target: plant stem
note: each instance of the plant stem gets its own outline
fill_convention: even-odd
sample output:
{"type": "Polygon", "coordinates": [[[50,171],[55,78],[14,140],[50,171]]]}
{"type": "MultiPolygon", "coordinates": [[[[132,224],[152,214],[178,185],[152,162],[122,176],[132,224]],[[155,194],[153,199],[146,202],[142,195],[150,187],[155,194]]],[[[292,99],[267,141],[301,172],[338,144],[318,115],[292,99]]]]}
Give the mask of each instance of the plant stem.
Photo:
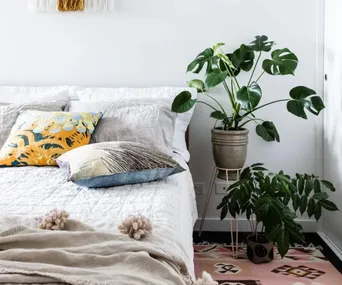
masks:
{"type": "Polygon", "coordinates": [[[232,107],[235,112],[235,99],[226,82],[227,81],[223,81],[223,84],[225,89],[229,96],[232,107]]]}
{"type": "Polygon", "coordinates": [[[197,103],[201,103],[207,105],[208,106],[216,111],[218,110],[209,104],[205,102],[201,101],[197,101],[197,103]]]}
{"type": "Polygon", "coordinates": [[[253,77],[256,70],[256,68],[258,64],[262,54],[261,50],[259,53],[259,55],[256,62],[254,67],[250,78],[248,82],[247,86],[249,86],[251,82],[253,77]]]}
{"type": "Polygon", "coordinates": [[[245,117],[257,110],[267,106],[275,103],[289,101],[289,99],[282,99],[274,101],[273,101],[260,106],[248,112],[241,116],[244,117],[245,117]]]}
{"type": "Polygon", "coordinates": [[[258,78],[257,79],[256,81],[257,83],[264,74],[265,72],[264,70],[258,78]]]}
{"type": "Polygon", "coordinates": [[[240,128],[241,128],[245,125],[252,121],[265,121],[261,119],[251,119],[249,120],[248,120],[241,125],[240,124],[240,128]]]}
{"type": "MultiPolygon", "coordinates": [[[[227,71],[230,77],[233,78],[234,78],[236,84],[237,86],[239,90],[240,88],[240,86],[233,71],[227,63],[223,60],[222,60],[227,69],[227,71]]],[[[222,48],[220,48],[221,53],[224,54],[224,50],[223,52],[222,48]]]]}
{"type": "Polygon", "coordinates": [[[225,115],[227,116],[227,114],[223,107],[222,106],[218,101],[219,100],[217,100],[213,97],[208,94],[209,93],[203,92],[204,94],[216,102],[219,106],[225,115]]]}

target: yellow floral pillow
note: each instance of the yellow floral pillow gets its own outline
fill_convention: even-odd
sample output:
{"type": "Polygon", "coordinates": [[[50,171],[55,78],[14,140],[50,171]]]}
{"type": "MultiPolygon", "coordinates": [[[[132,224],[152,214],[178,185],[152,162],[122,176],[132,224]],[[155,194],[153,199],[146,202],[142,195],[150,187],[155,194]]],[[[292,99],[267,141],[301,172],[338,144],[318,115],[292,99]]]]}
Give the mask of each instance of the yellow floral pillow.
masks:
{"type": "Polygon", "coordinates": [[[9,137],[0,151],[0,166],[33,166],[56,165],[55,159],[70,150],[81,146],[89,144],[91,136],[98,122],[102,118],[102,113],[79,113],[57,112],[46,112],[29,110],[21,113],[18,117],[9,137]]]}

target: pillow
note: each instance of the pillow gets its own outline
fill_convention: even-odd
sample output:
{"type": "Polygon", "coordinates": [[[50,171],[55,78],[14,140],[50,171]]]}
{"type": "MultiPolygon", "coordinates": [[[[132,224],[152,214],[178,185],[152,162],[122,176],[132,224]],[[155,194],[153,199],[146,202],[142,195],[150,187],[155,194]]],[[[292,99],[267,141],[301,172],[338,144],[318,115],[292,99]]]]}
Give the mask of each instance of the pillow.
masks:
{"type": "Polygon", "coordinates": [[[0,102],[15,103],[23,103],[40,101],[50,101],[48,102],[57,101],[69,101],[69,86],[45,87],[34,87],[12,86],[0,86],[0,102]]]}
{"type": "Polygon", "coordinates": [[[90,137],[102,115],[101,113],[78,113],[56,112],[47,112],[28,110],[21,113],[18,117],[9,137],[0,151],[0,166],[23,166],[32,165],[36,166],[51,165],[56,165],[55,159],[62,154],[72,149],[90,143],[90,137]]]}
{"type": "Polygon", "coordinates": [[[117,186],[128,184],[144,183],[163,179],[171,175],[179,173],[185,170],[179,164],[170,157],[153,149],[145,147],[141,144],[130,142],[103,142],[105,143],[92,144],[75,149],[64,154],[57,159],[57,162],[60,167],[67,170],[69,174],[69,179],[78,185],[93,188],[117,186]]]}
{"type": "MultiPolygon", "coordinates": [[[[145,102],[154,103],[156,100],[165,102],[171,111],[172,102],[176,95],[185,90],[186,90],[192,93],[192,98],[197,99],[197,91],[193,88],[171,87],[141,88],[86,88],[74,86],[69,89],[71,100],[88,101],[112,101],[133,100],[135,101],[140,100],[145,102]]],[[[191,119],[194,109],[193,107],[190,111],[180,114],[176,114],[175,126],[175,130],[173,138],[173,151],[181,155],[187,163],[191,157],[187,147],[185,139],[185,134],[191,119]]]]}
{"type": "Polygon", "coordinates": [[[9,136],[11,132],[11,129],[15,123],[18,116],[21,111],[27,110],[52,111],[62,111],[67,103],[66,101],[59,101],[57,102],[36,102],[21,104],[16,104],[0,103],[0,149],[2,148],[6,140],[9,136]]]}
{"type": "Polygon", "coordinates": [[[163,103],[139,103],[130,101],[112,102],[88,102],[70,101],[66,109],[71,112],[83,112],[94,111],[103,113],[103,116],[92,138],[92,142],[96,143],[100,142],[115,141],[128,141],[141,143],[147,146],[153,147],[162,152],[172,156],[172,145],[174,130],[174,123],[176,115],[163,103]]]}

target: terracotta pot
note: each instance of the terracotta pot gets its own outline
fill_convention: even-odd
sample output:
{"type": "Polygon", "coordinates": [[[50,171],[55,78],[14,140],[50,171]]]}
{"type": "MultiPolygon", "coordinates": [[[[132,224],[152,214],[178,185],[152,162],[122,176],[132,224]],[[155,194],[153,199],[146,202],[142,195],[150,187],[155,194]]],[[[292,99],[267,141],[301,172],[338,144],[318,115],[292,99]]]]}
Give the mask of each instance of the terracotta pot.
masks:
{"type": "Polygon", "coordinates": [[[257,264],[266,263],[272,261],[274,257],[274,253],[273,249],[274,247],[274,243],[272,242],[268,242],[267,237],[264,235],[258,235],[258,241],[256,241],[256,235],[249,235],[247,239],[247,254],[248,258],[254,263],[257,264]]]}
{"type": "MultiPolygon", "coordinates": [[[[248,135],[249,131],[245,130],[229,131],[217,129],[212,129],[212,147],[214,160],[217,167],[227,169],[238,169],[243,168],[247,157],[248,135]]],[[[237,171],[230,171],[228,174],[230,180],[237,180],[237,171]]],[[[226,172],[221,170],[218,174],[217,178],[226,180],[226,172]]]]}

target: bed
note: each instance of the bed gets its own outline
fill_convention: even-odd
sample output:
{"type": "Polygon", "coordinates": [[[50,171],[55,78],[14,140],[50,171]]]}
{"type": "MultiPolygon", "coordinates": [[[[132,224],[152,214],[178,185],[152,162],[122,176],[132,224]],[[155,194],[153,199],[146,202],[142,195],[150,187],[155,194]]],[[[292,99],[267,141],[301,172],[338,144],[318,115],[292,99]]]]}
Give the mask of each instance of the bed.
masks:
{"type": "MultiPolygon", "coordinates": [[[[67,174],[57,167],[42,167],[0,168],[0,209],[1,217],[8,221],[12,219],[17,226],[24,226],[27,219],[39,217],[54,208],[64,209],[69,212],[71,218],[93,227],[96,231],[115,231],[124,218],[129,215],[142,214],[150,219],[154,228],[153,234],[165,240],[165,245],[169,241],[177,244],[192,280],[194,280],[194,273],[192,239],[193,226],[197,218],[197,210],[193,183],[186,159],[183,155],[174,152],[173,157],[186,171],[169,177],[162,181],[108,188],[92,189],[78,186],[67,179],[67,174]]],[[[2,93],[11,92],[18,93],[18,88],[11,89],[3,87],[0,91],[0,101],[2,93]]],[[[32,89],[20,88],[22,94],[33,92],[32,89]]],[[[59,87],[58,91],[70,90],[66,87],[59,87]]],[[[52,90],[39,89],[42,94],[52,90]]],[[[185,130],[183,126],[183,135],[185,130]]]]}

